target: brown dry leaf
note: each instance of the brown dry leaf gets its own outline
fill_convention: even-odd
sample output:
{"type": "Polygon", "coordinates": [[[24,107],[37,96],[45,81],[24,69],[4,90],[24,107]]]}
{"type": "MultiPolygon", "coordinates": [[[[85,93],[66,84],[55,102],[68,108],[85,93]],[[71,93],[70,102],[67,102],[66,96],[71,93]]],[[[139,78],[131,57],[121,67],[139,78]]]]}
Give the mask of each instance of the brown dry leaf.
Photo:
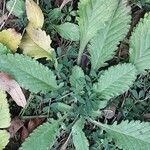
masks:
{"type": "Polygon", "coordinates": [[[22,37],[22,35],[21,34],[16,32],[15,29],[10,28],[6,30],[2,30],[0,33],[0,43],[1,43],[11,50],[12,50],[13,54],[14,53],[16,52],[19,45],[21,41],[22,37]]]}
{"type": "Polygon", "coordinates": [[[144,114],[143,117],[146,121],[150,121],[150,113],[146,113],[148,114],[144,114]]]}
{"type": "Polygon", "coordinates": [[[11,124],[9,128],[9,132],[11,137],[14,137],[17,132],[24,126],[24,123],[17,117],[15,117],[11,122],[11,124]]]}
{"type": "Polygon", "coordinates": [[[107,108],[103,110],[103,111],[105,118],[110,119],[111,119],[115,116],[116,108],[115,106],[111,106],[110,108],[107,108]]]}
{"type": "Polygon", "coordinates": [[[25,107],[26,103],[26,100],[21,88],[20,87],[18,83],[7,74],[2,72],[0,72],[0,87],[1,89],[6,91],[11,95],[12,99],[16,102],[18,106],[25,107]]]}
{"type": "Polygon", "coordinates": [[[29,133],[26,127],[24,125],[20,134],[21,138],[21,141],[24,142],[25,140],[29,135],[29,133]]]}
{"type": "Polygon", "coordinates": [[[26,0],[26,9],[27,17],[30,23],[36,28],[42,28],[42,27],[44,23],[44,16],[41,9],[40,8],[33,0],[26,0]]]}
{"type": "Polygon", "coordinates": [[[50,43],[51,45],[51,40],[49,35],[46,35],[46,32],[41,30],[42,29],[28,28],[27,27],[27,32],[23,38],[21,43],[20,46],[20,47],[23,51],[23,53],[27,55],[35,58],[36,59],[43,58],[47,58],[47,60],[52,60],[52,54],[54,50],[55,49],[51,48],[50,43]]]}
{"type": "Polygon", "coordinates": [[[37,118],[30,120],[28,123],[28,127],[27,128],[29,133],[30,133],[37,127],[43,123],[44,119],[45,118],[37,118]]]}
{"type": "Polygon", "coordinates": [[[20,133],[22,143],[25,139],[26,139],[33,130],[43,123],[45,119],[43,118],[36,118],[34,119],[30,119],[28,123],[27,122],[27,127],[23,126],[23,127],[20,133]]]}

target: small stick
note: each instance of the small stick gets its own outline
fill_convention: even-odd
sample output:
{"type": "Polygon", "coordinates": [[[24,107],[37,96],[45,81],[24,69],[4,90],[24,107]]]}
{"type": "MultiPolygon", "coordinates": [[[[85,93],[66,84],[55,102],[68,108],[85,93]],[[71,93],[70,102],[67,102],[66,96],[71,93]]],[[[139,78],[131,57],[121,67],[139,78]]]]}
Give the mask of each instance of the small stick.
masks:
{"type": "Polygon", "coordinates": [[[45,115],[42,115],[38,116],[21,116],[21,119],[26,120],[38,118],[47,118],[49,116],[45,115]]]}
{"type": "Polygon", "coordinates": [[[6,19],[2,24],[0,27],[0,30],[3,28],[6,22],[12,13],[16,4],[17,0],[15,0],[15,1],[8,15],[6,19]]]}
{"type": "Polygon", "coordinates": [[[67,139],[63,145],[62,146],[60,150],[66,150],[66,149],[68,145],[68,143],[71,137],[72,133],[71,131],[67,139]]]}
{"type": "Polygon", "coordinates": [[[68,3],[72,1],[73,0],[64,0],[60,7],[60,9],[64,9],[62,8],[68,3]]]}
{"type": "Polygon", "coordinates": [[[5,14],[5,10],[6,2],[5,0],[3,2],[3,9],[2,14],[4,15],[5,14]]]}

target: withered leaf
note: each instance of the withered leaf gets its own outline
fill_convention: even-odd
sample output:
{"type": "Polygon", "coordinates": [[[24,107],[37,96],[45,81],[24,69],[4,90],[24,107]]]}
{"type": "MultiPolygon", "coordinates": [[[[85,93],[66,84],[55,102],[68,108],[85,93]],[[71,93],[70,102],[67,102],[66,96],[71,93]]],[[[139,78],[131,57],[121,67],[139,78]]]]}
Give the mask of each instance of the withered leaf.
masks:
{"type": "Polygon", "coordinates": [[[116,111],[116,107],[114,106],[109,107],[111,108],[107,108],[103,110],[103,111],[105,118],[110,119],[112,119],[115,115],[116,111]]]}
{"type": "Polygon", "coordinates": [[[41,9],[40,8],[33,0],[26,0],[26,9],[27,17],[30,23],[36,28],[42,28],[44,21],[44,16],[41,9]]]}
{"type": "Polygon", "coordinates": [[[31,119],[28,123],[28,127],[27,128],[29,133],[30,133],[36,128],[43,123],[44,119],[45,118],[34,118],[36,119],[31,119]]]}
{"type": "Polygon", "coordinates": [[[3,91],[4,90],[10,94],[12,98],[16,103],[18,106],[25,107],[26,103],[26,100],[21,88],[20,87],[18,83],[7,74],[2,72],[0,72],[0,87],[3,91]]]}
{"type": "Polygon", "coordinates": [[[3,30],[0,32],[0,43],[1,43],[7,47],[8,48],[14,53],[16,52],[19,45],[21,41],[22,35],[21,34],[16,32],[15,29],[9,28],[11,29],[3,30]]]}
{"type": "Polygon", "coordinates": [[[42,29],[28,28],[27,27],[27,32],[24,36],[20,45],[20,47],[23,51],[23,53],[27,55],[36,58],[34,59],[44,58],[44,56],[48,60],[53,58],[52,54],[54,50],[55,49],[51,48],[50,43],[51,45],[51,40],[49,35],[46,35],[46,32],[41,30],[42,29]]]}
{"type": "Polygon", "coordinates": [[[11,122],[11,124],[9,128],[9,132],[11,137],[14,137],[17,132],[24,126],[24,123],[17,117],[13,118],[13,120],[11,122]]]}
{"type": "Polygon", "coordinates": [[[22,143],[23,141],[24,143],[25,139],[29,136],[29,133],[26,127],[24,126],[23,125],[22,130],[20,134],[22,143]]]}

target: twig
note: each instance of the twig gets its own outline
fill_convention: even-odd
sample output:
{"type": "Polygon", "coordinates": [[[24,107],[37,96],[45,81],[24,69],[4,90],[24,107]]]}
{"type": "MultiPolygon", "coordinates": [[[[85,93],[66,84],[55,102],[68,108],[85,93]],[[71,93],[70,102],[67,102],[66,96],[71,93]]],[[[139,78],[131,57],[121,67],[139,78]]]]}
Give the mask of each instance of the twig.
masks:
{"type": "Polygon", "coordinates": [[[66,150],[67,146],[72,134],[72,133],[71,131],[66,141],[62,146],[60,149],[61,150],[66,150]]]}
{"type": "Polygon", "coordinates": [[[60,9],[64,9],[62,8],[68,3],[72,1],[73,0],[63,0],[63,3],[61,4],[60,9]]]}
{"type": "Polygon", "coordinates": [[[51,99],[49,101],[49,106],[47,115],[49,118],[50,112],[51,99]]]}
{"type": "Polygon", "coordinates": [[[127,91],[123,97],[123,100],[121,106],[121,108],[123,108],[126,101],[126,98],[128,94],[128,93],[127,91]]]}
{"type": "Polygon", "coordinates": [[[19,114],[20,118],[21,117],[25,114],[25,112],[29,105],[33,97],[33,95],[30,95],[28,99],[27,104],[25,107],[26,108],[23,108],[19,114]]]}
{"type": "Polygon", "coordinates": [[[3,28],[6,22],[12,13],[16,4],[17,0],[15,0],[15,1],[7,17],[5,21],[4,19],[4,21],[0,27],[0,30],[3,28]]]}
{"type": "Polygon", "coordinates": [[[37,116],[21,116],[21,119],[25,120],[38,118],[48,118],[48,116],[46,115],[41,115],[37,116]]]}
{"type": "Polygon", "coordinates": [[[5,0],[3,2],[3,9],[2,14],[4,15],[5,14],[5,10],[6,2],[5,0]]]}

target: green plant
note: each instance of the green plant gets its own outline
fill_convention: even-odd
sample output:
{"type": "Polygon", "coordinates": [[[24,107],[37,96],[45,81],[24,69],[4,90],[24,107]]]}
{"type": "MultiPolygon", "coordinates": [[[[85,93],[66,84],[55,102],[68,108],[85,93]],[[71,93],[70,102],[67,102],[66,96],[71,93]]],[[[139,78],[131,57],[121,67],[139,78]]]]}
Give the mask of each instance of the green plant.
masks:
{"type": "MultiPolygon", "coordinates": [[[[105,148],[105,142],[113,142],[117,145],[112,147],[133,150],[148,150],[150,146],[150,125],[148,122],[132,121],[124,120],[120,122],[107,122],[107,119],[103,120],[103,110],[109,101],[129,90],[139,74],[144,74],[150,67],[150,46],[149,42],[150,36],[150,31],[149,27],[150,23],[150,13],[146,14],[144,18],[139,23],[133,32],[129,42],[129,61],[112,66],[107,62],[113,58],[118,48],[119,43],[125,38],[130,26],[131,19],[130,10],[126,0],[80,0],[78,14],[78,25],[71,23],[64,23],[63,25],[55,26],[61,33],[62,36],[73,41],[79,41],[79,54],[77,54],[78,45],[77,42],[71,46],[65,54],[57,49],[57,58],[54,57],[55,62],[46,61],[47,67],[28,56],[25,56],[21,54],[6,54],[6,48],[2,47],[4,51],[0,57],[0,70],[9,74],[24,88],[35,94],[45,94],[45,103],[47,104],[42,111],[46,110],[48,119],[46,123],[37,128],[23,144],[20,149],[23,150],[45,150],[52,149],[54,145],[57,150],[57,137],[62,135],[64,132],[69,135],[63,146],[67,146],[71,137],[72,137],[72,143],[77,150],[84,150],[101,148],[101,149],[105,148]],[[84,51],[87,47],[88,54],[87,54],[90,60],[88,63],[89,67],[84,67],[81,63],[84,51]],[[62,34],[62,30],[66,25],[75,27],[75,32],[68,32],[71,34],[62,34]],[[51,100],[46,101],[47,97],[51,100]],[[97,137],[99,133],[101,137],[97,137]],[[98,142],[101,143],[97,146],[98,142]]],[[[32,17],[28,17],[30,26],[31,22],[34,27],[28,26],[27,31],[30,37],[30,31],[34,32],[34,28],[42,28],[43,21],[31,20],[32,17]]],[[[43,42],[41,37],[40,46],[43,47],[43,42]]],[[[48,48],[44,46],[43,50],[48,50],[48,48]]],[[[38,41],[34,40],[35,44],[38,41]]]]}
{"type": "Polygon", "coordinates": [[[131,0],[132,3],[135,4],[141,8],[142,8],[148,11],[150,10],[150,0],[131,0]]]}
{"type": "Polygon", "coordinates": [[[8,144],[10,135],[9,134],[5,129],[4,131],[4,129],[9,127],[10,123],[10,118],[9,107],[7,102],[6,95],[1,89],[0,92],[0,140],[1,138],[0,143],[0,150],[1,150],[8,144]]]}
{"type": "Polygon", "coordinates": [[[20,0],[18,0],[14,1],[16,0],[11,0],[7,2],[6,6],[8,11],[11,12],[12,10],[12,14],[19,18],[21,18],[23,15],[25,11],[25,5],[23,0],[18,1],[20,0]]]}

